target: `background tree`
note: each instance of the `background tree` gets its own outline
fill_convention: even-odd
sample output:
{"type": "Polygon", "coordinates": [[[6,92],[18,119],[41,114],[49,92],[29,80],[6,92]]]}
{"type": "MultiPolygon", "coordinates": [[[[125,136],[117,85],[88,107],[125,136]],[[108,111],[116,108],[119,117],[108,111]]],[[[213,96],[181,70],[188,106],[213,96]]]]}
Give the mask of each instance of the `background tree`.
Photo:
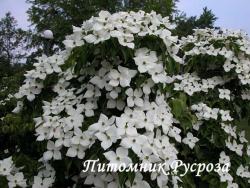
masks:
{"type": "Polygon", "coordinates": [[[193,29],[198,28],[213,28],[214,26],[214,24],[217,19],[217,18],[213,13],[213,12],[206,7],[203,9],[203,13],[198,17],[196,16],[186,17],[188,16],[184,13],[180,13],[182,14],[176,16],[176,22],[177,26],[175,30],[175,34],[179,36],[185,36],[189,35],[193,33],[193,29]]]}
{"type": "MultiPolygon", "coordinates": [[[[35,153],[36,149],[31,150],[33,147],[34,139],[30,128],[33,124],[29,122],[24,114],[20,115],[16,115],[10,112],[15,108],[17,101],[13,96],[17,91],[24,79],[24,74],[30,67],[26,60],[33,57],[28,54],[29,50],[29,44],[31,36],[31,31],[26,31],[22,29],[17,27],[17,22],[13,16],[9,12],[0,21],[0,153],[1,159],[9,155],[9,153],[16,153],[12,156],[17,162],[19,161],[21,166],[26,166],[25,170],[25,174],[31,174],[30,171],[35,168],[35,164],[33,162],[31,153],[35,153]]],[[[3,180],[0,176],[0,187],[6,187],[3,180]]]]}
{"type": "Polygon", "coordinates": [[[178,0],[156,0],[158,1],[150,0],[123,0],[123,5],[121,9],[127,11],[132,10],[136,11],[140,10],[144,10],[145,12],[149,12],[153,10],[165,17],[166,16],[171,16],[175,11],[176,13],[176,2],[178,2],[178,0]]]}
{"type": "Polygon", "coordinates": [[[27,37],[29,32],[25,31],[20,28],[17,28],[17,22],[14,17],[11,16],[11,13],[7,12],[9,13],[6,13],[5,17],[0,20],[0,57],[1,59],[5,59],[11,63],[16,63],[18,62],[27,55],[25,49],[26,51],[26,47],[29,38],[27,37]]]}
{"type": "Polygon", "coordinates": [[[25,63],[27,55],[27,45],[29,41],[31,33],[30,31],[25,31],[22,29],[17,27],[17,22],[13,16],[9,13],[7,13],[4,18],[0,19],[0,101],[2,101],[0,104],[0,117],[4,116],[14,108],[15,102],[11,100],[11,95],[15,93],[23,80],[23,75],[27,69],[27,65],[25,63]]]}

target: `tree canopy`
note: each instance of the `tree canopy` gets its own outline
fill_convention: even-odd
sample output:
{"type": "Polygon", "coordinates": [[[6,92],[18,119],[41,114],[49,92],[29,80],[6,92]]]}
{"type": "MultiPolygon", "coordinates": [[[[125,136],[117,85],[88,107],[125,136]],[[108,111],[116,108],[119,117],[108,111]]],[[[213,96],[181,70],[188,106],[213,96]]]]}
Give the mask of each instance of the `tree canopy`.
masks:
{"type": "Polygon", "coordinates": [[[217,19],[213,12],[206,7],[203,10],[203,12],[199,17],[195,16],[187,17],[185,13],[183,13],[178,16],[177,17],[176,22],[177,26],[175,30],[175,33],[179,36],[186,36],[192,34],[194,31],[194,29],[201,28],[201,29],[208,28],[213,28],[214,26],[214,24],[217,19]]]}

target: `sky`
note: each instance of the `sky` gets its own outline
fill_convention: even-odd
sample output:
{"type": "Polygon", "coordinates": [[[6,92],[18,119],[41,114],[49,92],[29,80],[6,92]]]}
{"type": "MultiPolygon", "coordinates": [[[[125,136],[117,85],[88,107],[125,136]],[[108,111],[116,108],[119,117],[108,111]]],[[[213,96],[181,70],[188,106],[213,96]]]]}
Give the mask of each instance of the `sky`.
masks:
{"type": "MultiPolygon", "coordinates": [[[[250,0],[179,0],[179,3],[177,5],[177,9],[184,12],[189,16],[201,15],[203,7],[207,6],[210,10],[211,9],[218,19],[215,25],[225,28],[232,29],[241,29],[245,31],[250,34],[250,0]]],[[[24,2],[27,0],[0,0],[0,18],[4,17],[5,13],[10,11],[14,17],[18,20],[18,25],[26,30],[30,25],[26,12],[30,5],[24,2]]]]}
{"type": "Polygon", "coordinates": [[[0,18],[4,17],[4,16],[8,11],[17,19],[19,27],[26,29],[28,28],[30,24],[28,21],[28,17],[26,13],[27,9],[29,8],[29,4],[25,3],[26,0],[0,0],[0,18]]]}
{"type": "Polygon", "coordinates": [[[213,12],[218,19],[215,24],[217,26],[229,29],[235,29],[233,30],[241,29],[245,31],[249,34],[250,34],[250,0],[179,0],[181,1],[177,4],[177,8],[182,11],[186,13],[188,16],[199,15],[202,13],[202,9],[206,6],[213,11],[213,12]]]}

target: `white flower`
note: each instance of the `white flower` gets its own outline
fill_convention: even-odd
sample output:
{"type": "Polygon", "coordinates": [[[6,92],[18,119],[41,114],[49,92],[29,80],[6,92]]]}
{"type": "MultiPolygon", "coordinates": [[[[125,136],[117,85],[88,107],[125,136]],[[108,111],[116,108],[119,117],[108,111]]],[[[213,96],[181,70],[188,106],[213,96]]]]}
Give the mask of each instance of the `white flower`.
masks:
{"type": "Polygon", "coordinates": [[[219,91],[219,98],[224,99],[230,100],[230,90],[226,89],[218,89],[219,91]]]}
{"type": "Polygon", "coordinates": [[[99,41],[95,35],[91,34],[90,34],[88,35],[87,35],[83,37],[86,42],[89,43],[97,44],[99,41]]]}
{"type": "Polygon", "coordinates": [[[16,108],[15,109],[14,108],[12,112],[14,113],[18,113],[22,110],[23,106],[23,102],[22,101],[18,101],[17,104],[16,108]]]}
{"type": "Polygon", "coordinates": [[[242,156],[243,152],[242,149],[243,151],[243,145],[241,144],[237,144],[236,140],[233,140],[233,144],[229,145],[230,146],[229,149],[231,149],[231,150],[236,152],[239,156],[242,156]]]}
{"type": "Polygon", "coordinates": [[[136,75],[137,71],[135,70],[131,70],[125,67],[119,66],[118,67],[118,72],[116,69],[112,69],[109,74],[110,81],[109,84],[114,87],[117,87],[119,84],[123,87],[130,86],[131,79],[136,75]]]}
{"type": "Polygon", "coordinates": [[[47,147],[48,151],[46,151],[43,155],[43,159],[46,161],[51,160],[53,158],[55,160],[59,160],[63,157],[61,157],[60,149],[62,148],[55,147],[55,146],[54,142],[53,142],[49,140],[47,143],[47,147]]]}
{"type": "Polygon", "coordinates": [[[236,126],[232,127],[230,124],[221,123],[222,129],[227,133],[236,139],[237,138],[236,131],[236,126]]]}
{"type": "Polygon", "coordinates": [[[151,172],[151,180],[156,180],[157,182],[158,187],[160,188],[167,187],[168,181],[169,183],[169,178],[165,175],[162,173],[155,171],[157,172],[151,172]]]}
{"type": "Polygon", "coordinates": [[[120,147],[116,149],[116,152],[112,151],[107,151],[109,152],[104,153],[104,155],[110,162],[111,163],[117,164],[118,166],[122,164],[125,164],[126,166],[132,163],[132,161],[128,156],[128,149],[121,147],[120,147]]]}
{"type": "Polygon", "coordinates": [[[228,110],[225,111],[223,110],[218,111],[220,112],[222,121],[232,121],[233,119],[230,115],[230,111],[228,110]]]}
{"type": "Polygon", "coordinates": [[[171,163],[178,158],[177,157],[178,152],[176,148],[169,142],[169,138],[168,136],[164,136],[162,137],[158,136],[159,138],[158,140],[157,137],[154,141],[155,145],[158,150],[157,150],[159,155],[160,155],[161,158],[166,160],[167,162],[171,163]]]}
{"type": "Polygon", "coordinates": [[[233,181],[233,177],[227,172],[222,172],[224,171],[220,170],[216,173],[218,173],[220,177],[220,181],[222,182],[233,181]]]}
{"type": "Polygon", "coordinates": [[[123,138],[121,142],[121,146],[122,146],[126,148],[132,148],[133,151],[138,154],[139,153],[141,152],[142,147],[146,142],[147,144],[147,137],[143,135],[137,135],[139,136],[131,137],[127,137],[123,138]]]}
{"type": "Polygon", "coordinates": [[[134,42],[133,44],[134,38],[135,37],[131,34],[123,34],[117,37],[119,42],[122,46],[126,46],[133,49],[134,47],[134,42]]]}
{"type": "Polygon", "coordinates": [[[63,41],[63,43],[67,49],[68,48],[71,49],[77,46],[82,46],[84,44],[83,37],[81,32],[75,32],[75,33],[71,35],[66,37],[66,40],[63,41]]]}
{"type": "Polygon", "coordinates": [[[115,87],[117,88],[113,88],[112,92],[111,90],[109,94],[112,99],[117,99],[120,92],[121,92],[121,88],[119,87],[115,87]]]}
{"type": "Polygon", "coordinates": [[[155,65],[151,70],[150,68],[149,73],[152,76],[152,80],[156,83],[168,83],[172,82],[172,79],[168,78],[167,77],[162,64],[155,64],[155,65]]]}
{"type": "Polygon", "coordinates": [[[206,106],[202,109],[204,110],[203,113],[203,117],[206,119],[210,119],[211,118],[216,120],[218,118],[218,114],[219,110],[218,108],[210,108],[206,106]]]}
{"type": "Polygon", "coordinates": [[[112,109],[116,108],[121,111],[122,110],[124,109],[125,105],[126,105],[124,101],[119,99],[113,100],[115,99],[109,99],[107,103],[107,108],[112,109]]]}
{"type": "Polygon", "coordinates": [[[60,104],[58,101],[54,100],[51,103],[46,101],[43,101],[44,106],[42,106],[44,112],[43,115],[46,116],[50,116],[51,114],[56,115],[57,115],[64,110],[64,105],[60,104]]]}
{"type": "Polygon", "coordinates": [[[51,63],[44,63],[44,67],[45,71],[48,75],[53,73],[54,72],[58,73],[62,72],[61,68],[56,64],[55,63],[49,64],[51,63]]]}
{"type": "Polygon", "coordinates": [[[87,101],[84,105],[85,116],[87,117],[91,117],[94,116],[94,109],[98,108],[97,107],[97,105],[95,99],[87,99],[87,101]]]}
{"type": "Polygon", "coordinates": [[[138,67],[139,72],[142,73],[148,72],[151,69],[155,66],[158,59],[155,51],[149,51],[149,49],[145,48],[141,48],[137,50],[136,49],[135,55],[136,57],[134,59],[135,63],[138,67]]]}
{"type": "Polygon", "coordinates": [[[55,128],[59,126],[59,116],[44,116],[43,118],[44,120],[43,127],[51,127],[55,128]]]}
{"type": "Polygon", "coordinates": [[[168,134],[169,136],[175,138],[175,139],[177,142],[181,142],[181,135],[180,137],[181,130],[179,128],[175,127],[170,127],[168,134]]]}
{"type": "Polygon", "coordinates": [[[244,92],[243,90],[241,96],[243,100],[250,100],[250,90],[245,90],[244,92]]]}
{"type": "Polygon", "coordinates": [[[106,74],[108,71],[106,68],[102,67],[103,68],[99,69],[98,73],[94,77],[90,79],[90,82],[94,84],[101,89],[103,89],[105,87],[107,80],[106,74]]]}
{"type": "Polygon", "coordinates": [[[248,141],[245,137],[245,131],[241,131],[238,135],[239,135],[239,139],[241,143],[247,143],[248,141]]]}
{"type": "Polygon", "coordinates": [[[104,179],[103,181],[100,174],[90,173],[88,173],[88,174],[84,182],[84,184],[88,185],[92,185],[92,184],[97,188],[97,187],[100,188],[105,186],[105,184],[104,179]]]}
{"type": "Polygon", "coordinates": [[[13,188],[18,186],[20,187],[24,187],[28,186],[26,184],[26,179],[25,181],[23,173],[17,172],[19,173],[17,173],[13,175],[8,175],[7,178],[9,182],[8,183],[9,188],[13,188]]]}
{"type": "Polygon", "coordinates": [[[116,120],[116,126],[118,127],[117,130],[118,135],[123,136],[123,135],[130,136],[136,136],[138,134],[134,124],[130,122],[128,122],[127,118],[123,117],[117,117],[116,120]]]}
{"type": "Polygon", "coordinates": [[[250,145],[248,145],[247,148],[247,155],[250,156],[250,145]]]}
{"type": "Polygon", "coordinates": [[[126,186],[132,188],[150,188],[150,186],[147,182],[143,180],[143,177],[141,173],[137,172],[135,176],[134,180],[132,184],[131,183],[128,179],[126,182],[126,186]]]}
{"type": "Polygon", "coordinates": [[[203,123],[203,121],[198,121],[194,124],[193,125],[193,129],[197,131],[199,131],[200,127],[203,123]]]}
{"type": "Polygon", "coordinates": [[[143,106],[143,99],[141,98],[143,94],[141,90],[142,89],[135,89],[134,92],[132,88],[130,88],[125,91],[127,92],[125,92],[128,97],[127,98],[127,103],[128,107],[132,107],[136,105],[136,106],[141,107],[143,106]]]}
{"type": "Polygon", "coordinates": [[[235,65],[230,62],[232,61],[226,60],[223,66],[223,67],[225,71],[225,72],[229,72],[231,69],[235,67],[235,65]]]}
{"type": "Polygon", "coordinates": [[[124,110],[124,113],[120,115],[122,116],[120,117],[127,119],[127,121],[131,123],[135,123],[136,122],[135,118],[136,120],[136,115],[133,110],[128,107],[127,106],[124,110]]]}
{"type": "Polygon", "coordinates": [[[87,85],[86,89],[87,89],[84,95],[83,96],[84,98],[88,98],[99,97],[101,96],[101,93],[98,87],[92,86],[94,85],[88,84],[90,85],[87,85]]]}
{"type": "Polygon", "coordinates": [[[73,136],[73,132],[71,131],[69,131],[65,133],[62,133],[61,137],[55,141],[55,147],[62,147],[60,146],[70,147],[71,139],[73,136]]]}
{"type": "Polygon", "coordinates": [[[162,102],[160,107],[156,109],[154,119],[154,123],[157,125],[162,127],[164,133],[167,134],[168,134],[169,130],[172,125],[173,121],[173,117],[168,108],[166,108],[163,104],[163,102],[162,102]]]}
{"type": "Polygon", "coordinates": [[[48,177],[52,178],[55,178],[55,173],[56,173],[54,168],[50,165],[48,163],[44,163],[43,167],[41,168],[43,169],[40,169],[37,176],[44,178],[50,178],[48,177]]]}
{"type": "Polygon", "coordinates": [[[65,96],[67,94],[66,87],[68,87],[69,83],[70,82],[65,81],[64,79],[60,79],[58,83],[53,87],[53,91],[57,93],[57,94],[61,96],[65,96]]]}
{"type": "Polygon", "coordinates": [[[65,117],[65,122],[64,131],[66,132],[74,128],[74,127],[78,128],[82,126],[83,120],[83,116],[84,115],[80,114],[77,113],[73,115],[66,118],[65,117]]]}
{"type": "Polygon", "coordinates": [[[45,178],[38,176],[34,176],[34,184],[33,182],[32,188],[46,188],[51,187],[54,181],[54,178],[48,177],[50,178],[45,178]]]}
{"type": "Polygon", "coordinates": [[[232,182],[228,182],[228,184],[227,188],[238,188],[239,187],[238,184],[232,182]]]}
{"type": "Polygon", "coordinates": [[[149,95],[151,93],[151,89],[154,85],[154,83],[152,79],[151,78],[147,80],[143,83],[142,87],[143,85],[143,88],[142,89],[144,94],[149,95]]]}
{"type": "Polygon", "coordinates": [[[219,163],[222,164],[228,164],[229,163],[230,165],[230,160],[229,156],[226,155],[224,151],[220,153],[219,163]]]}
{"type": "Polygon", "coordinates": [[[250,178],[250,173],[248,169],[248,166],[244,167],[243,166],[242,164],[237,168],[236,175],[243,178],[250,178]]]}
{"type": "Polygon", "coordinates": [[[95,134],[98,139],[99,140],[101,141],[101,145],[104,150],[105,150],[112,146],[111,145],[117,141],[118,137],[117,129],[113,126],[111,127],[107,130],[104,132],[99,132],[95,134]]]}
{"type": "Polygon", "coordinates": [[[71,140],[72,144],[76,145],[80,145],[79,144],[85,147],[89,146],[90,144],[90,142],[91,138],[89,134],[86,133],[88,132],[82,132],[79,128],[75,128],[74,131],[74,135],[75,135],[71,140]]]}
{"type": "Polygon", "coordinates": [[[146,114],[142,111],[140,110],[138,110],[134,112],[136,116],[137,117],[138,117],[137,121],[136,122],[136,127],[139,128],[144,128],[144,127],[149,131],[153,131],[153,130],[155,126],[154,119],[155,121],[155,113],[151,111],[147,111],[146,114]]]}
{"type": "Polygon", "coordinates": [[[104,114],[100,114],[100,116],[98,122],[91,125],[90,124],[89,130],[92,131],[104,132],[114,125],[115,119],[115,118],[113,115],[110,119],[104,114]]]}
{"type": "Polygon", "coordinates": [[[140,155],[139,156],[142,161],[142,163],[148,164],[152,163],[156,163],[160,161],[160,158],[153,152],[152,148],[149,147],[144,145],[142,148],[142,152],[138,154],[140,155]]]}
{"type": "Polygon", "coordinates": [[[71,145],[68,150],[66,154],[66,156],[72,157],[76,157],[76,155],[79,159],[83,159],[85,155],[85,152],[84,152],[86,148],[79,144],[80,145],[71,145]]]}
{"type": "Polygon", "coordinates": [[[7,158],[2,160],[0,160],[0,175],[5,176],[11,175],[10,174],[13,168],[13,164],[12,157],[7,158]]]}
{"type": "Polygon", "coordinates": [[[192,133],[188,132],[187,135],[187,137],[182,140],[182,142],[188,145],[189,145],[190,148],[193,149],[195,145],[195,143],[199,141],[199,139],[195,137],[194,137],[192,133]]]}

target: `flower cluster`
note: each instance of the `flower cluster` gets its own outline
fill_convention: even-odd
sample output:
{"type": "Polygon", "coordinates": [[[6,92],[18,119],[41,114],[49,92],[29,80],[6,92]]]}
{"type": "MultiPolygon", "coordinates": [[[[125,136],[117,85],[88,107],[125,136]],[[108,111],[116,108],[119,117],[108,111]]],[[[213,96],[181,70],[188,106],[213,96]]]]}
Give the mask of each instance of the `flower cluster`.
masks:
{"type": "Polygon", "coordinates": [[[203,103],[198,103],[200,104],[195,104],[191,106],[191,109],[194,111],[196,111],[196,116],[197,116],[199,120],[203,120],[203,119],[207,120],[212,119],[216,120],[218,119],[218,115],[220,115],[222,121],[232,121],[233,119],[230,115],[230,111],[228,110],[224,110],[217,108],[211,108],[205,104],[203,103]]]}
{"type": "Polygon", "coordinates": [[[48,164],[44,164],[40,169],[37,175],[35,177],[34,175],[33,185],[32,183],[32,188],[41,188],[52,187],[55,180],[55,170],[48,164]]]}
{"type": "MultiPolygon", "coordinates": [[[[73,27],[73,35],[67,36],[64,42],[66,49],[50,57],[42,56],[38,58],[34,69],[27,72],[25,82],[15,97],[21,100],[13,112],[19,113],[27,101],[42,100],[42,106],[34,120],[35,124],[35,134],[39,142],[45,143],[45,150],[40,160],[47,164],[45,170],[41,171],[34,178],[34,187],[51,187],[56,178],[55,171],[48,163],[70,160],[82,162],[90,158],[97,158],[106,163],[166,163],[165,170],[169,171],[171,162],[181,158],[189,161],[188,155],[203,156],[201,149],[207,141],[220,153],[214,154],[222,165],[235,159],[235,153],[241,157],[250,153],[244,133],[239,133],[232,125],[240,116],[235,115],[234,105],[223,105],[233,103],[235,98],[244,99],[250,99],[248,90],[242,91],[242,97],[237,96],[236,91],[229,87],[231,81],[240,80],[240,84],[247,86],[250,84],[250,73],[248,56],[250,51],[248,39],[243,34],[206,29],[196,30],[194,35],[179,39],[171,34],[172,27],[167,17],[163,18],[154,12],[146,13],[142,11],[136,12],[122,12],[111,14],[102,10],[99,15],[84,22],[81,27],[73,27]],[[198,55],[217,57],[222,56],[224,65],[211,62],[206,73],[195,69],[197,65],[190,65],[198,55]],[[223,132],[226,136],[222,143],[216,143],[215,137],[217,132],[223,132]],[[230,49],[228,43],[242,46],[240,55],[230,49]],[[148,40],[152,36],[155,44],[147,44],[143,39],[148,40]],[[43,98],[42,93],[51,91],[51,96],[43,98]],[[211,122],[216,126],[212,134],[209,128],[211,122]],[[234,70],[236,75],[229,77],[227,73],[234,70]],[[49,82],[49,76],[55,76],[53,82],[49,82]],[[215,67],[218,72],[209,74],[215,67]],[[207,95],[208,99],[203,96],[207,95]]],[[[180,187],[186,183],[176,174],[171,174],[167,177],[161,173],[151,173],[149,177],[137,171],[131,181],[126,174],[123,187],[151,187],[150,181],[159,187],[180,187]]],[[[121,174],[95,173],[84,173],[76,170],[76,175],[71,179],[77,184],[82,183],[96,187],[117,187],[121,182],[121,174]]],[[[218,172],[217,181],[227,182],[228,187],[237,187],[237,176],[250,180],[246,162],[242,166],[232,169],[229,173],[218,172]]],[[[208,160],[201,157],[193,160],[208,160]]]]}
{"type": "Polygon", "coordinates": [[[26,181],[25,177],[24,179],[24,174],[21,172],[19,172],[19,168],[16,168],[13,162],[12,157],[11,157],[0,160],[0,177],[2,176],[6,177],[6,178],[8,182],[8,187],[12,188],[15,187],[25,187],[27,186],[26,181]]]}
{"type": "Polygon", "coordinates": [[[214,77],[207,79],[200,79],[197,74],[193,73],[186,73],[186,74],[175,76],[176,79],[182,81],[179,83],[174,83],[174,90],[180,91],[184,91],[186,93],[191,96],[195,93],[197,92],[201,92],[202,91],[207,93],[209,89],[213,89],[218,85],[219,85],[223,84],[224,80],[220,77],[214,77]]]}
{"type": "Polygon", "coordinates": [[[239,79],[243,85],[250,84],[250,80],[249,76],[250,70],[250,60],[245,56],[249,56],[250,51],[249,50],[249,39],[246,33],[238,31],[223,30],[205,29],[196,29],[193,36],[189,36],[182,41],[182,46],[186,46],[190,44],[195,44],[193,48],[185,52],[185,59],[189,56],[203,55],[216,56],[220,56],[224,57],[224,62],[223,67],[225,72],[233,71],[237,74],[239,79]],[[239,51],[236,51],[233,44],[239,45],[239,51]],[[226,44],[228,45],[222,45],[222,43],[226,44]]]}
{"type": "Polygon", "coordinates": [[[2,106],[6,105],[7,101],[8,102],[13,98],[15,97],[11,94],[9,94],[4,100],[0,100],[0,105],[4,105],[2,106]]]}
{"type": "Polygon", "coordinates": [[[41,81],[45,80],[48,75],[50,75],[55,72],[56,73],[61,73],[62,71],[60,67],[64,62],[65,57],[67,57],[67,53],[66,55],[64,51],[59,55],[54,55],[50,57],[48,57],[44,55],[38,58],[37,59],[38,62],[33,64],[35,67],[35,69],[28,71],[25,75],[26,79],[24,80],[25,84],[23,84],[18,93],[14,94],[17,99],[24,97],[22,96],[27,96],[27,99],[30,101],[34,100],[36,95],[40,94],[43,87],[43,82],[41,81]]]}

